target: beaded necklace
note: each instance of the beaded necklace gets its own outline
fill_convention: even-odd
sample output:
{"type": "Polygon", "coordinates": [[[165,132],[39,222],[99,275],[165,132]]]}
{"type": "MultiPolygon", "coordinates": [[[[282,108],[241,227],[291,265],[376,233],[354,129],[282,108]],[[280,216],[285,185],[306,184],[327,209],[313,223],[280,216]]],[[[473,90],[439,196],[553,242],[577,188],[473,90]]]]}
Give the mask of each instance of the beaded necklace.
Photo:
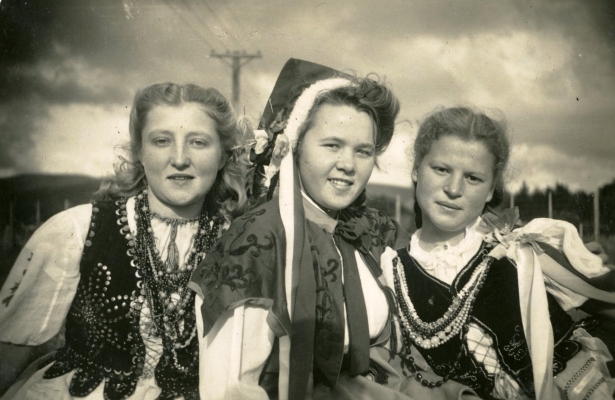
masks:
{"type": "Polygon", "coordinates": [[[176,243],[177,231],[179,226],[184,226],[198,221],[199,217],[188,219],[175,219],[164,217],[161,215],[150,210],[150,215],[151,219],[157,219],[161,221],[166,225],[171,227],[171,231],[169,237],[169,241],[167,249],[167,259],[164,263],[168,273],[169,273],[179,268],[179,251],[176,243]]]}
{"type": "Polygon", "coordinates": [[[206,253],[213,245],[218,236],[221,220],[219,214],[211,218],[207,212],[202,212],[198,219],[199,223],[189,256],[184,266],[172,266],[163,262],[155,245],[155,241],[151,224],[152,213],[149,208],[147,190],[143,190],[137,194],[135,201],[135,218],[137,226],[136,243],[135,247],[138,267],[143,279],[143,287],[151,312],[151,317],[157,333],[161,337],[165,349],[171,352],[175,368],[184,374],[196,368],[198,361],[198,354],[194,354],[191,360],[179,360],[177,350],[189,347],[196,334],[196,320],[193,307],[195,293],[187,288],[192,272],[204,257],[206,253]]]}
{"type": "MultiPolygon", "coordinates": [[[[462,289],[454,297],[452,303],[442,317],[433,322],[427,323],[421,320],[410,298],[403,264],[397,256],[393,263],[393,269],[395,293],[400,309],[400,321],[405,344],[408,350],[412,344],[425,349],[437,348],[460,333],[463,344],[468,330],[467,324],[477,295],[483,285],[491,265],[494,259],[483,252],[483,259],[462,289]]],[[[416,373],[415,378],[423,385],[431,388],[440,386],[447,381],[459,366],[459,360],[463,350],[462,348],[449,372],[445,375],[443,380],[435,382],[429,382],[422,378],[412,356],[406,357],[412,372],[416,373]]]]}

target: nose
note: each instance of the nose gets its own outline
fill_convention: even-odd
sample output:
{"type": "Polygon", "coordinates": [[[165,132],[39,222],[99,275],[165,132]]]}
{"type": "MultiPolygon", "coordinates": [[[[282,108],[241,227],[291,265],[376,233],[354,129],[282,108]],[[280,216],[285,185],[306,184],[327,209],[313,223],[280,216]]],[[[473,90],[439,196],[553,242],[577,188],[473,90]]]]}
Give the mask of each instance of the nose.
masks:
{"type": "Polygon", "coordinates": [[[186,169],[190,165],[190,160],[188,150],[185,145],[181,145],[177,144],[179,145],[174,146],[171,158],[171,165],[180,170],[186,169]]]}
{"type": "Polygon", "coordinates": [[[463,183],[464,185],[463,177],[452,174],[446,182],[443,189],[446,194],[451,198],[457,198],[463,195],[463,183]]]}
{"type": "Polygon", "coordinates": [[[339,152],[337,157],[336,168],[339,170],[343,171],[348,174],[353,174],[356,169],[356,163],[354,151],[347,149],[349,150],[339,152]]]}

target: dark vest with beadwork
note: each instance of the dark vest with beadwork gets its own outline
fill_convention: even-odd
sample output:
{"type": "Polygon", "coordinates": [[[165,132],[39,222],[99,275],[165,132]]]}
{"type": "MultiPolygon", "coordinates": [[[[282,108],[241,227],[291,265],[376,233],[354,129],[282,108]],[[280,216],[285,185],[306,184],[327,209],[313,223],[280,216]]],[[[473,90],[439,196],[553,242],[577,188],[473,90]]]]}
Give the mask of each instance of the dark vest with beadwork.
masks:
{"type": "MultiPolygon", "coordinates": [[[[534,398],[533,371],[528,347],[523,330],[518,289],[517,271],[512,261],[504,257],[500,260],[494,260],[488,272],[483,285],[478,293],[471,312],[470,321],[476,324],[491,337],[500,365],[520,386],[526,395],[534,398]]],[[[442,316],[452,304],[453,297],[462,289],[491,247],[484,242],[481,249],[457,276],[450,286],[430,275],[418,265],[417,261],[410,257],[407,249],[402,249],[397,252],[405,270],[409,296],[420,318],[425,322],[433,322],[442,316]]],[[[457,335],[438,347],[429,349],[417,348],[433,370],[442,377],[449,372],[457,358],[459,363],[456,371],[450,378],[472,388],[483,398],[490,399],[495,383],[493,374],[489,374],[481,363],[478,363],[468,351],[466,343],[457,335]]],[[[548,294],[548,304],[555,342],[553,369],[555,375],[564,369],[567,361],[580,350],[580,344],[568,339],[575,325],[570,316],[562,310],[553,296],[548,294]]]]}
{"type": "MultiPolygon", "coordinates": [[[[68,390],[73,397],[85,397],[105,380],[104,399],[125,399],[132,394],[143,371],[145,360],[145,347],[139,329],[140,312],[146,299],[141,287],[143,282],[137,264],[134,259],[134,239],[131,235],[126,216],[126,199],[107,201],[93,202],[93,212],[80,266],[80,281],[65,323],[66,345],[56,353],[54,364],[43,374],[46,379],[54,378],[76,370],[68,390]]],[[[161,399],[174,398],[182,395],[187,399],[198,399],[198,371],[179,372],[174,367],[166,348],[154,372],[157,384],[162,390],[161,399]]],[[[193,357],[198,351],[198,341],[196,337],[178,356],[193,357]]]]}

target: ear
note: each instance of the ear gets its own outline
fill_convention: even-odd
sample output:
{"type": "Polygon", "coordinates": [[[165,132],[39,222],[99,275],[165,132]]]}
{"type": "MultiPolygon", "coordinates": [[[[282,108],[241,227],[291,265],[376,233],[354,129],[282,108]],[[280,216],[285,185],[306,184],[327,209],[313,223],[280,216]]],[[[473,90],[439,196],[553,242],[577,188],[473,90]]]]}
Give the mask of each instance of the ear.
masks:
{"type": "Polygon", "coordinates": [[[418,180],[418,172],[416,168],[416,166],[415,165],[412,169],[411,175],[412,181],[416,184],[418,180]]]}
{"type": "Polygon", "coordinates": [[[494,192],[495,188],[495,186],[494,184],[489,192],[485,202],[486,203],[490,202],[493,197],[494,192]]]}

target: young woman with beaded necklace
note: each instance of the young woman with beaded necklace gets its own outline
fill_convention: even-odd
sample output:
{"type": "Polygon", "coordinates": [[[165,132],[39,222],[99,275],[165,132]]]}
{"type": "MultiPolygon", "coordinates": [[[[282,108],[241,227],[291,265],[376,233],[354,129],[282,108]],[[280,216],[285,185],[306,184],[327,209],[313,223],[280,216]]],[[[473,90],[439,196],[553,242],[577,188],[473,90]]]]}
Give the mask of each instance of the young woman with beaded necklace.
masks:
{"type": "Polygon", "coordinates": [[[428,388],[439,387],[450,378],[474,388],[483,398],[510,399],[590,399],[611,398],[615,385],[605,365],[611,358],[603,342],[587,333],[592,326],[587,322],[575,323],[565,311],[582,306],[591,306],[592,311],[607,318],[613,318],[615,294],[594,287],[612,274],[599,257],[586,250],[573,225],[550,219],[536,219],[518,229],[516,210],[508,210],[498,215],[485,212],[487,206],[497,206],[503,199],[503,173],[509,157],[509,146],[504,123],[468,107],[437,109],[425,118],[420,127],[414,146],[414,164],[412,172],[416,197],[415,208],[419,230],[413,235],[407,248],[389,253],[391,257],[382,266],[389,286],[394,289],[399,308],[399,326],[404,347],[402,353],[405,367],[415,374],[413,380],[428,388]]]}
{"type": "Polygon", "coordinates": [[[75,207],[53,217],[36,232],[21,253],[0,295],[0,337],[3,362],[14,361],[17,352],[24,358],[32,347],[44,343],[56,335],[65,323],[65,346],[57,351],[50,364],[35,372],[20,389],[15,385],[7,395],[19,399],[58,398],[118,399],[171,398],[198,399],[198,346],[194,308],[194,292],[187,287],[192,272],[233,217],[243,212],[247,201],[244,186],[244,169],[240,158],[249,126],[238,123],[230,103],[216,89],[166,83],[146,87],[136,94],[130,117],[130,142],[114,176],[103,183],[92,204],[75,207]]]}

